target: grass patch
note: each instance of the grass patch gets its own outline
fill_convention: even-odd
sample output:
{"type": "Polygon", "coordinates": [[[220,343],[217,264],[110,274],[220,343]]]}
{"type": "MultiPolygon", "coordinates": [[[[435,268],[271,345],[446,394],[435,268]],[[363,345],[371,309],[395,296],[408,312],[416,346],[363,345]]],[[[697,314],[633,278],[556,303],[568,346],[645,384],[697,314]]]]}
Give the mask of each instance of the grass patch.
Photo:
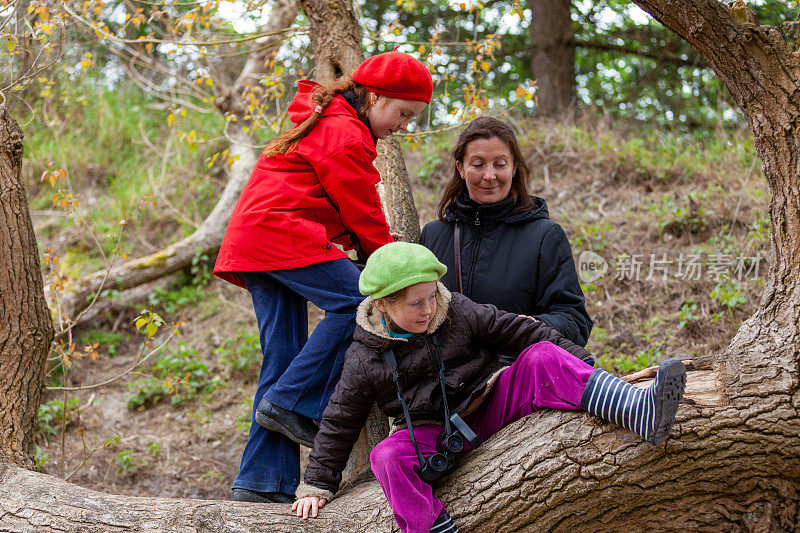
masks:
{"type": "Polygon", "coordinates": [[[80,334],[80,344],[98,344],[98,347],[105,347],[109,357],[115,357],[118,353],[119,345],[130,338],[127,334],[121,333],[115,333],[98,329],[94,329],[80,334]]]}
{"type": "Polygon", "coordinates": [[[127,405],[129,410],[141,410],[154,406],[168,398],[173,409],[180,406],[199,395],[209,393],[224,383],[218,376],[213,376],[208,367],[198,356],[195,350],[180,342],[177,349],[170,349],[158,358],[152,369],[152,375],[129,386],[130,390],[134,393],[129,399],[127,405]]]}

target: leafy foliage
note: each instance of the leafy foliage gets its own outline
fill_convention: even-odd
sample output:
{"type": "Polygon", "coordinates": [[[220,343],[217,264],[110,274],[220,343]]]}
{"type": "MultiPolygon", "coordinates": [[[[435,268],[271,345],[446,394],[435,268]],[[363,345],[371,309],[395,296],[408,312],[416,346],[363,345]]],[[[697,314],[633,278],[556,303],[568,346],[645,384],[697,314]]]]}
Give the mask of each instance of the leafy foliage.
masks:
{"type": "Polygon", "coordinates": [[[227,338],[218,347],[213,350],[213,354],[218,357],[221,363],[232,370],[235,373],[239,373],[256,376],[261,364],[262,355],[258,333],[254,331],[244,331],[239,335],[232,338],[227,338]]]}
{"type": "Polygon", "coordinates": [[[168,350],[157,359],[152,369],[152,376],[129,385],[134,394],[128,401],[128,406],[130,410],[142,409],[153,406],[168,398],[172,407],[177,407],[201,394],[211,392],[222,384],[222,380],[218,377],[212,375],[207,365],[199,359],[195,350],[180,342],[178,348],[168,350]]]}
{"type": "Polygon", "coordinates": [[[39,429],[42,435],[47,439],[57,433],[54,423],[60,424],[69,423],[77,410],[79,402],[79,398],[71,398],[67,400],[66,409],[64,407],[64,401],[61,399],[54,399],[40,405],[38,411],[39,429]]]}

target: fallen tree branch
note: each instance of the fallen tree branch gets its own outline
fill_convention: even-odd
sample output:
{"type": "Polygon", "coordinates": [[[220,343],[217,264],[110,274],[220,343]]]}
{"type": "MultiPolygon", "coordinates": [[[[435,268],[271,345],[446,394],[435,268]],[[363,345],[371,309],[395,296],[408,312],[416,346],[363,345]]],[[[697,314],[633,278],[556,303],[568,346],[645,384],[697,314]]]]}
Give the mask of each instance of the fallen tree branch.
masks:
{"type": "MultiPolygon", "coordinates": [[[[739,520],[760,501],[756,493],[746,489],[756,482],[781,487],[797,495],[796,479],[777,479],[770,473],[778,464],[784,473],[800,466],[797,419],[785,418],[789,404],[779,401],[771,412],[756,408],[742,412],[719,393],[719,373],[712,371],[690,372],[686,391],[693,405],[681,405],[672,437],[663,448],[650,445],[631,432],[586,413],[544,410],[511,424],[466,456],[435,491],[463,531],[499,531],[556,530],[606,531],[610,529],[694,529],[701,525],[718,524],[726,518],[739,520]],[[749,440],[766,423],[777,438],[768,442],[749,440]],[[676,513],[674,509],[694,504],[692,513],[676,513]],[[731,426],[731,420],[745,420],[749,423],[731,426]]],[[[317,519],[299,520],[286,505],[118,496],[94,491],[6,464],[0,467],[0,529],[50,531],[129,531],[138,532],[175,531],[380,532],[397,531],[388,503],[375,479],[354,485],[325,506],[317,519]]],[[[776,503],[776,516],[788,510],[776,503]]]]}

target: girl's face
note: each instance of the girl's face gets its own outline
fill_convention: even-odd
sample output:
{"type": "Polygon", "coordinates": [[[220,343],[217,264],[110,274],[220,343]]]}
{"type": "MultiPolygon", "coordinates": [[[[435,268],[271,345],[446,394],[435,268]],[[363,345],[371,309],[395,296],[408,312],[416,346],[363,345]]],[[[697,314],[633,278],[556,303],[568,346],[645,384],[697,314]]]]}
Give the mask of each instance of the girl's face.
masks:
{"type": "Polygon", "coordinates": [[[416,333],[424,333],[437,310],[436,294],[437,290],[437,281],[422,282],[409,286],[403,299],[400,301],[390,305],[382,298],[376,300],[375,305],[382,312],[388,315],[395,324],[407,332],[416,333]]]}
{"type": "Polygon", "coordinates": [[[370,93],[371,104],[366,113],[369,120],[372,132],[378,139],[385,139],[398,131],[405,131],[410,121],[416,117],[426,106],[424,102],[392,98],[370,93]]]}
{"type": "Polygon", "coordinates": [[[457,168],[466,185],[470,198],[480,204],[487,204],[499,202],[509,195],[516,170],[516,165],[511,151],[508,145],[501,139],[495,137],[487,139],[475,139],[466,145],[463,161],[456,161],[457,168]]]}

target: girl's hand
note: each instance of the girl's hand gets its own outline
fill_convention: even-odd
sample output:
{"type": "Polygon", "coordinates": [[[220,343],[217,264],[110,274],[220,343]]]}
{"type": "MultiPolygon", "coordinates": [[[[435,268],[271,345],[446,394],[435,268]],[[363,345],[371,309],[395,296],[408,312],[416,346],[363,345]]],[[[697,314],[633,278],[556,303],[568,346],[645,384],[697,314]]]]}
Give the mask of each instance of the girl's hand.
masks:
{"type": "Polygon", "coordinates": [[[327,501],[314,496],[310,496],[296,500],[293,504],[291,510],[296,512],[297,517],[300,517],[305,520],[308,519],[309,515],[315,519],[318,515],[318,509],[321,509],[325,505],[327,501]]]}
{"type": "Polygon", "coordinates": [[[535,322],[540,322],[539,320],[531,316],[527,315],[518,315],[520,316],[531,319],[532,320],[535,322]]]}
{"type": "Polygon", "coordinates": [[[399,241],[403,238],[403,234],[402,233],[394,232],[390,232],[390,236],[395,240],[393,241],[399,241]]]}

